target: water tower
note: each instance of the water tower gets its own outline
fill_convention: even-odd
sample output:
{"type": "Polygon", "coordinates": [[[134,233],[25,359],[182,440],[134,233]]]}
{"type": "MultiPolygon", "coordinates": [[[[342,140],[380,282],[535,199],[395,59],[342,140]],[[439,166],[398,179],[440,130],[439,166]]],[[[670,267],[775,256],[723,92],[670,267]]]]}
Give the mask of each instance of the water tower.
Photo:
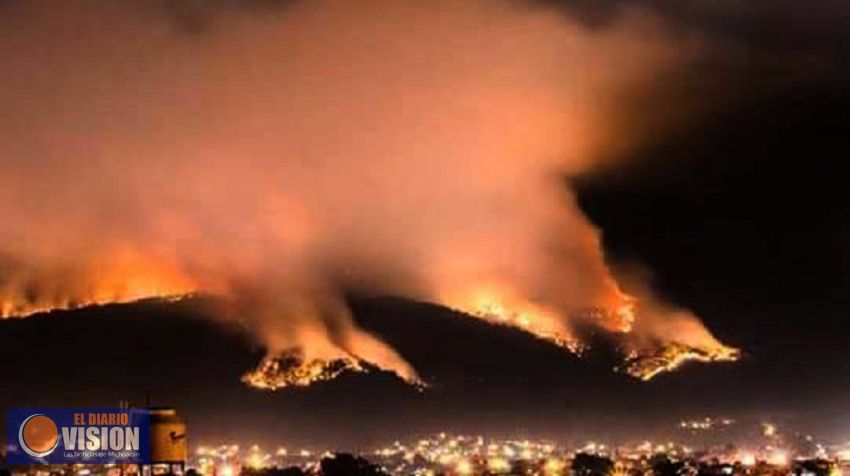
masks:
{"type": "Polygon", "coordinates": [[[177,412],[174,408],[162,407],[150,407],[150,429],[151,445],[150,450],[152,474],[184,474],[188,456],[187,423],[177,412]]]}

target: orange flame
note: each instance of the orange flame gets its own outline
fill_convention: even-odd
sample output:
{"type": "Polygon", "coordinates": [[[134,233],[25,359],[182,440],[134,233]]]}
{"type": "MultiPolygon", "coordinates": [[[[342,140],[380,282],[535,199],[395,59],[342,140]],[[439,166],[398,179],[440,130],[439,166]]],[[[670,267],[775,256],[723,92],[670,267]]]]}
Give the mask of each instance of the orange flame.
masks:
{"type": "Polygon", "coordinates": [[[522,330],[542,339],[549,341],[574,353],[580,353],[582,349],[581,344],[572,334],[564,321],[555,310],[528,301],[521,298],[504,286],[493,285],[476,287],[464,292],[456,293],[448,293],[440,300],[448,306],[473,316],[495,324],[508,326],[522,330]]]}
{"type": "Polygon", "coordinates": [[[14,41],[0,42],[0,102],[9,113],[0,117],[0,311],[4,318],[48,310],[199,292],[234,303],[229,312],[248,325],[269,355],[245,381],[264,388],[295,386],[374,366],[412,383],[421,382],[416,372],[393,348],[355,326],[339,290],[347,289],[436,301],[488,321],[515,327],[577,353],[582,349],[570,326],[584,318],[605,330],[628,335],[646,355],[661,354],[654,368],[673,369],[683,361],[730,355],[691,315],[669,319],[643,310],[651,299],[636,299],[621,291],[606,267],[599,236],[563,183],[618,152],[612,144],[633,144],[644,131],[618,124],[632,91],[688,60],[680,35],[670,38],[660,24],[640,12],[624,14],[599,31],[590,29],[546,8],[518,10],[509,2],[436,1],[420,3],[383,0],[298,2],[277,16],[234,15],[216,2],[201,2],[215,27],[183,36],[122,3],[71,0],[58,16],[41,2],[14,2],[21,14],[3,30],[14,41]]]}
{"type": "Polygon", "coordinates": [[[124,303],[149,298],[177,299],[197,291],[197,283],[167,261],[146,258],[128,249],[118,249],[105,254],[106,258],[90,263],[86,269],[63,269],[29,270],[13,274],[0,284],[0,318],[22,317],[38,313],[112,303],[124,303]]]}
{"type": "Polygon", "coordinates": [[[267,357],[260,363],[256,369],[247,373],[242,377],[242,381],[252,387],[265,390],[276,390],[287,387],[302,387],[311,385],[318,382],[330,380],[335,378],[345,371],[363,372],[363,368],[356,360],[349,358],[339,358],[331,360],[315,359],[307,361],[295,354],[291,353],[281,356],[267,357]]]}

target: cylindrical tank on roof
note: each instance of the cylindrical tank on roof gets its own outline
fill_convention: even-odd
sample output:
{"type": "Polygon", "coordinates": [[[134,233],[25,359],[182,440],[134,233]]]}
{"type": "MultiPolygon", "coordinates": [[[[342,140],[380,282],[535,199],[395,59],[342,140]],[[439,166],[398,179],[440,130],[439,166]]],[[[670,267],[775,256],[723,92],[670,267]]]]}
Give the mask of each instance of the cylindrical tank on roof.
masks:
{"type": "Polygon", "coordinates": [[[150,408],[151,464],[168,463],[183,463],[188,459],[187,424],[174,408],[156,408],[150,408]]]}

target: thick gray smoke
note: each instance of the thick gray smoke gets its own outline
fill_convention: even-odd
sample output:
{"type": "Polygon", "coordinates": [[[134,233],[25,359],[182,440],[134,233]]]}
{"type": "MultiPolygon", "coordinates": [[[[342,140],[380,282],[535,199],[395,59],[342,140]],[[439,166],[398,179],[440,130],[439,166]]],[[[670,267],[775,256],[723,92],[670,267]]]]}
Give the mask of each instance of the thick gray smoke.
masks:
{"type": "MultiPolygon", "coordinates": [[[[634,332],[634,351],[652,345],[682,344],[701,359],[727,351],[691,314],[623,293],[605,265],[597,231],[581,212],[562,179],[586,171],[642,139],[648,131],[626,120],[634,93],[670,71],[683,67],[700,51],[697,39],[670,38],[651,15],[626,11],[603,29],[590,29],[553,10],[531,9],[506,1],[303,0],[275,8],[244,9],[196,4],[184,12],[153,3],[81,0],[14,2],[4,8],[0,22],[0,206],[0,299],[4,316],[24,315],[40,309],[198,292],[223,296],[229,307],[221,314],[247,320],[272,356],[297,355],[295,383],[334,375],[324,365],[334,360],[354,369],[366,361],[415,381],[415,371],[389,346],[355,326],[340,293],[344,289],[433,300],[486,319],[517,326],[568,347],[579,345],[570,331],[575,319],[587,319],[613,332],[634,332]]],[[[285,362],[270,358],[261,377],[275,387],[274,375],[285,362]]]]}

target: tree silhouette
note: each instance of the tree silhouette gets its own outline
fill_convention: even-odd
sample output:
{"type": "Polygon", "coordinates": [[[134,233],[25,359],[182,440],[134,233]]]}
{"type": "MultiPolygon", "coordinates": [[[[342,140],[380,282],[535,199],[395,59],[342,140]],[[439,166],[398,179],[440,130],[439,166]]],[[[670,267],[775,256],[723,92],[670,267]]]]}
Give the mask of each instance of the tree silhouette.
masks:
{"type": "Polygon", "coordinates": [[[305,474],[302,468],[295,466],[284,468],[279,468],[275,467],[271,468],[253,469],[249,468],[242,470],[242,475],[247,476],[304,476],[305,474]]]}
{"type": "Polygon", "coordinates": [[[323,458],[320,463],[321,473],[322,476],[388,476],[388,474],[382,470],[376,465],[361,457],[357,457],[348,453],[338,453],[331,457],[323,458]]]}
{"type": "Polygon", "coordinates": [[[657,454],[651,458],[651,465],[654,475],[659,476],[679,476],[685,474],[686,470],[684,462],[678,461],[673,461],[663,454],[657,454]]]}
{"type": "Polygon", "coordinates": [[[609,458],[601,456],[584,453],[579,453],[574,456],[572,467],[572,471],[575,476],[608,476],[614,465],[613,461],[609,458]]]}

